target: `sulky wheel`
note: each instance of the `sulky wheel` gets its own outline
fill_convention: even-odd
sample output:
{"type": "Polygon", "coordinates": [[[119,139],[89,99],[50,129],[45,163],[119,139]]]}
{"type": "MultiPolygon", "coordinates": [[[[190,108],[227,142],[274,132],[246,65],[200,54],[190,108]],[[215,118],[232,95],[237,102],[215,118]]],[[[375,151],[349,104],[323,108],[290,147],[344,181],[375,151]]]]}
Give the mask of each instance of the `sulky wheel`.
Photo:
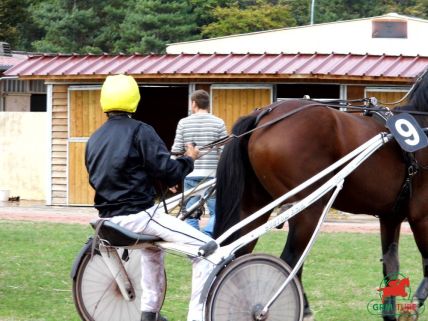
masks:
{"type": "MultiPolygon", "coordinates": [[[[251,254],[241,257],[235,260],[223,269],[214,282],[209,292],[205,309],[206,321],[257,321],[256,315],[273,296],[286,279],[290,272],[290,267],[284,262],[278,258],[264,254],[251,254]]],[[[271,306],[266,317],[260,320],[273,321],[301,321],[303,317],[303,297],[300,283],[294,278],[271,306]]]]}
{"type": "MultiPolygon", "coordinates": [[[[76,308],[82,320],[87,321],[106,321],[110,320],[119,321],[139,321],[141,317],[140,305],[142,291],[140,283],[141,275],[141,254],[140,250],[130,250],[127,260],[124,261],[124,265],[135,291],[136,298],[131,301],[126,301],[123,297],[113,277],[104,262],[99,252],[95,252],[92,258],[90,252],[87,252],[83,258],[73,282],[73,296],[76,308]]],[[[120,257],[123,250],[119,250],[120,257]]]]}

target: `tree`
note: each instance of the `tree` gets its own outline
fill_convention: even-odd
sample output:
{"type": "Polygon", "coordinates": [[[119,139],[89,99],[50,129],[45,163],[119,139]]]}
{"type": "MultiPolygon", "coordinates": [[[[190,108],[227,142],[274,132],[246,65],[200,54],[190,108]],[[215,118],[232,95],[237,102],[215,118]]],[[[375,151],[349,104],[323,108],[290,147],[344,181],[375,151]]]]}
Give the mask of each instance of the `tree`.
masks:
{"type": "Polygon", "coordinates": [[[134,9],[128,13],[120,27],[122,38],[115,44],[115,50],[118,51],[148,53],[150,52],[159,53],[165,52],[166,43],[177,42],[199,38],[197,31],[196,19],[190,4],[187,0],[147,0],[139,1],[137,0],[134,9]]]}
{"type": "Polygon", "coordinates": [[[0,0],[0,41],[4,41],[9,42],[12,48],[16,46],[19,40],[19,24],[25,21],[27,16],[26,5],[26,0],[0,0]]]}
{"type": "Polygon", "coordinates": [[[403,8],[403,12],[406,14],[425,19],[428,19],[428,0],[416,0],[414,4],[407,7],[403,8]]]}
{"type": "Polygon", "coordinates": [[[296,21],[293,17],[288,6],[280,3],[274,5],[261,0],[253,2],[256,4],[242,8],[236,3],[230,7],[216,7],[213,14],[216,19],[216,21],[202,28],[202,33],[204,37],[215,37],[235,34],[252,32],[273,29],[294,26],[296,25],[296,21]]]}
{"type": "MultiPolygon", "coordinates": [[[[163,53],[167,43],[242,33],[309,24],[310,16],[311,0],[126,0],[0,0],[0,41],[8,41],[13,49],[29,51],[95,53],[103,52],[116,53],[120,52],[163,53]]],[[[315,23],[320,23],[376,16],[392,12],[424,18],[428,18],[428,0],[373,0],[369,1],[341,0],[315,0],[315,23]]]]}
{"type": "Polygon", "coordinates": [[[296,24],[300,26],[303,25],[308,25],[310,22],[310,15],[311,1],[313,0],[286,0],[285,2],[289,7],[292,14],[296,21],[296,24]]]}
{"type": "Polygon", "coordinates": [[[394,12],[406,15],[413,13],[417,13],[418,8],[415,10],[418,2],[426,2],[426,0],[379,0],[365,1],[343,0],[316,0],[315,5],[315,23],[319,23],[337,21],[354,19],[377,16],[392,12],[394,12]]]}
{"type": "Polygon", "coordinates": [[[95,46],[99,48],[104,52],[115,53],[119,53],[116,47],[116,43],[120,41],[122,38],[121,24],[130,11],[133,11],[134,7],[133,1],[113,0],[109,0],[108,2],[104,2],[103,8],[99,15],[101,23],[97,30],[96,36],[94,38],[94,42],[95,46]]]}
{"type": "Polygon", "coordinates": [[[50,1],[44,1],[35,6],[34,18],[36,25],[40,27],[46,33],[43,39],[34,41],[33,46],[37,51],[48,52],[75,52],[79,53],[100,52],[100,48],[94,46],[94,38],[100,23],[97,6],[91,6],[97,1],[80,1],[52,0],[50,1]]]}
{"type": "Polygon", "coordinates": [[[120,25],[128,12],[134,9],[129,7],[129,1],[111,0],[106,0],[102,2],[95,0],[45,0],[33,2],[32,11],[33,25],[41,31],[39,38],[32,41],[32,48],[38,51],[49,52],[66,52],[89,53],[114,52],[114,43],[121,39],[120,30],[120,25]]]}
{"type": "Polygon", "coordinates": [[[199,28],[199,33],[202,27],[208,25],[216,20],[213,14],[215,8],[220,7],[226,7],[230,5],[230,0],[190,0],[190,4],[192,5],[193,11],[195,15],[195,21],[199,28]]]}

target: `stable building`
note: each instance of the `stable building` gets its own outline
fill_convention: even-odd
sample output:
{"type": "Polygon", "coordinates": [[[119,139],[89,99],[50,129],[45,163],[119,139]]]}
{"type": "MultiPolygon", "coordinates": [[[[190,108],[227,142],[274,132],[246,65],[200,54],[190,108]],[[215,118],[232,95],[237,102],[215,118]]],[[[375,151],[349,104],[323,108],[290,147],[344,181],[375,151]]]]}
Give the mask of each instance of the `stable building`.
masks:
{"type": "Polygon", "coordinates": [[[47,204],[58,205],[87,205],[93,203],[93,192],[89,186],[84,163],[84,151],[86,139],[106,120],[99,103],[101,84],[107,75],[120,73],[133,75],[139,83],[142,98],[135,117],[152,125],[158,132],[169,148],[173,143],[177,121],[189,114],[189,95],[193,90],[202,88],[210,92],[212,112],[226,121],[229,130],[237,117],[250,113],[254,108],[263,107],[280,98],[300,98],[307,93],[315,98],[331,98],[352,99],[373,96],[384,102],[396,101],[402,97],[416,77],[428,64],[428,57],[421,57],[327,54],[245,54],[169,54],[165,55],[103,55],[99,56],[57,55],[33,56],[5,72],[9,77],[13,75],[22,80],[43,80],[47,86],[47,107],[49,134],[49,151],[47,204]]]}
{"type": "Polygon", "coordinates": [[[271,53],[319,53],[362,54],[381,55],[428,56],[428,47],[422,45],[428,31],[428,20],[391,13],[380,16],[294,27],[277,29],[199,40],[168,44],[166,52],[171,54],[188,53],[252,53],[256,54],[271,53]]]}
{"type": "MultiPolygon", "coordinates": [[[[50,205],[93,205],[93,191],[89,186],[84,161],[85,144],[90,135],[106,120],[99,103],[101,84],[107,76],[113,74],[129,74],[136,79],[140,87],[141,99],[135,118],[148,123],[154,127],[169,148],[172,144],[178,120],[190,113],[189,95],[196,89],[205,89],[211,94],[211,112],[224,119],[229,131],[236,120],[240,117],[280,99],[289,98],[301,98],[305,95],[320,99],[357,99],[374,96],[384,105],[398,101],[404,96],[416,78],[428,65],[428,55],[387,54],[319,52],[274,53],[196,52],[170,53],[163,55],[62,55],[34,55],[5,72],[6,77],[32,81],[43,81],[47,87],[48,140],[48,169],[46,203],[50,205]]],[[[412,28],[407,29],[408,38],[412,28]]]]}
{"type": "Polygon", "coordinates": [[[0,112],[4,111],[11,112],[20,112],[24,111],[35,112],[46,111],[46,89],[43,80],[39,80],[25,81],[17,79],[9,79],[6,77],[2,77],[4,72],[27,58],[28,53],[13,51],[8,43],[0,41],[0,112]]]}

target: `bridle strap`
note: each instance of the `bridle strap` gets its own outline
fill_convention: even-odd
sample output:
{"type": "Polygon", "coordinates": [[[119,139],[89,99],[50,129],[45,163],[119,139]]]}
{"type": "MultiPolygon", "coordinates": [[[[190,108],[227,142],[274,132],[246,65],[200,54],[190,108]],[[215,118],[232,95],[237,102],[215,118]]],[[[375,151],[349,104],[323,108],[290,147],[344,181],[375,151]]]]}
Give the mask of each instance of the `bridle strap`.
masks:
{"type": "Polygon", "coordinates": [[[272,120],[267,122],[260,126],[254,128],[250,130],[239,135],[233,135],[235,139],[236,138],[240,138],[262,128],[270,126],[280,121],[297,113],[301,111],[310,107],[319,106],[324,106],[323,104],[319,103],[314,103],[312,104],[304,105],[300,107],[290,111],[272,120]]]}

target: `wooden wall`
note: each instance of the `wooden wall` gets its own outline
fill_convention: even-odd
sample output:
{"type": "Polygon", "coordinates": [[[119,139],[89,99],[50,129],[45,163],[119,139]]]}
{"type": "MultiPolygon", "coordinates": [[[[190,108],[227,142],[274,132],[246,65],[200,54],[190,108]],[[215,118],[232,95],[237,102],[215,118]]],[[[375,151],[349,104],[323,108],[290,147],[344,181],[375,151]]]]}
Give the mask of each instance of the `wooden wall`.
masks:
{"type": "MultiPolygon", "coordinates": [[[[350,100],[361,99],[365,97],[374,97],[378,100],[378,104],[382,106],[383,105],[390,108],[394,108],[401,105],[405,105],[406,101],[401,102],[397,104],[392,103],[399,101],[408,91],[401,89],[395,89],[391,87],[386,89],[383,89],[379,87],[371,87],[352,85],[347,85],[347,99],[350,100]]],[[[361,102],[356,102],[355,105],[361,105],[361,102]]]]}
{"type": "Polygon", "coordinates": [[[51,203],[54,205],[74,204],[78,205],[87,204],[93,204],[93,197],[94,193],[88,182],[88,176],[84,164],[84,152],[87,139],[105,120],[105,115],[103,114],[99,104],[100,90],[69,90],[68,85],[54,85],[52,97],[52,167],[51,171],[52,179],[52,194],[51,203]],[[71,104],[68,110],[68,100],[71,104]]]}
{"type": "Polygon", "coordinates": [[[405,96],[407,92],[403,91],[387,91],[375,90],[377,89],[372,90],[368,89],[365,94],[369,97],[375,97],[378,101],[378,105],[387,107],[391,109],[403,105],[408,101],[406,100],[399,102],[404,96],[405,96]]]}
{"type": "Polygon", "coordinates": [[[72,90],[70,93],[70,138],[87,138],[106,120],[106,116],[102,111],[100,104],[100,90],[72,90]]]}
{"type": "Polygon", "coordinates": [[[52,198],[51,200],[52,204],[67,204],[67,150],[68,130],[67,123],[68,125],[67,102],[67,85],[54,85],[53,87],[52,100],[53,98],[52,107],[52,159],[51,157],[52,165],[51,171],[52,183],[52,198]]]}
{"type": "MultiPolygon", "coordinates": [[[[347,87],[347,99],[350,100],[355,100],[364,98],[365,86],[361,86],[349,85],[347,87]]],[[[359,105],[362,103],[357,103],[355,104],[359,105]]]]}
{"type": "MultiPolygon", "coordinates": [[[[84,151],[87,139],[105,120],[105,116],[102,112],[99,103],[100,89],[81,89],[69,89],[67,85],[54,85],[52,93],[52,152],[51,159],[52,163],[51,172],[52,183],[51,204],[55,205],[64,204],[88,205],[93,203],[93,190],[89,187],[84,161],[84,151]]],[[[211,90],[212,100],[212,113],[224,119],[229,133],[233,124],[239,117],[247,114],[258,107],[264,107],[272,102],[272,90],[267,87],[254,88],[236,87],[215,87],[207,85],[200,86],[196,88],[211,90]]],[[[356,85],[350,85],[347,89],[348,99],[356,99],[363,98],[365,93],[371,96],[375,96],[381,101],[392,101],[397,100],[403,96],[406,92],[376,92],[366,90],[366,86],[356,85]]]]}
{"type": "Polygon", "coordinates": [[[85,154],[86,142],[95,130],[101,126],[106,121],[106,116],[102,111],[100,104],[100,90],[96,89],[90,90],[69,90],[70,112],[70,130],[68,144],[68,204],[82,205],[85,204],[93,204],[94,196],[94,191],[89,184],[89,180],[85,164],[85,154]]]}
{"type": "Polygon", "coordinates": [[[272,101],[271,89],[267,88],[260,88],[255,89],[251,88],[218,88],[212,88],[212,113],[224,120],[228,131],[230,133],[233,125],[240,116],[245,116],[252,112],[255,108],[264,107],[270,104],[272,101]]]}

